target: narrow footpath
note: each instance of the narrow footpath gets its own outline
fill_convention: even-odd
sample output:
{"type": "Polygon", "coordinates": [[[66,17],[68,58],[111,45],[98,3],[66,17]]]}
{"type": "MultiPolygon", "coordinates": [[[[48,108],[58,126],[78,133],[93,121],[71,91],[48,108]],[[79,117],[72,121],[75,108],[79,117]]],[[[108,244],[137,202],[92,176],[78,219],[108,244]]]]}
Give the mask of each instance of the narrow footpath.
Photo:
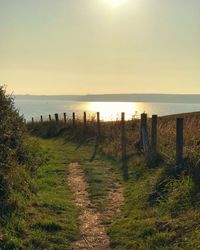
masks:
{"type": "Polygon", "coordinates": [[[109,242],[109,238],[107,235],[106,230],[101,220],[101,215],[95,209],[89,198],[89,195],[87,191],[87,184],[85,180],[84,174],[79,164],[77,163],[72,163],[68,166],[69,172],[68,182],[72,192],[73,192],[75,203],[76,206],[80,208],[79,224],[80,226],[80,239],[73,243],[72,249],[75,250],[89,249],[102,250],[110,250],[109,242]]]}

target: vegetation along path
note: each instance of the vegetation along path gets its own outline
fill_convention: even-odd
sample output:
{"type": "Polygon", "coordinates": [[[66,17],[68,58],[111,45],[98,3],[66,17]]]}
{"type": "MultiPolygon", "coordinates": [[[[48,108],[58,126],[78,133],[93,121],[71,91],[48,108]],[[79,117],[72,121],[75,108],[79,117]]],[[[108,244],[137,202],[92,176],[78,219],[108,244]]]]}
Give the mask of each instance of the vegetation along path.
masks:
{"type": "Polygon", "coordinates": [[[30,208],[31,218],[31,230],[30,235],[38,235],[37,239],[30,239],[33,243],[33,248],[44,249],[62,249],[75,250],[88,249],[105,250],[110,249],[110,240],[108,234],[109,230],[109,226],[121,212],[121,207],[124,201],[123,194],[123,188],[120,171],[118,172],[116,165],[97,153],[94,159],[91,162],[91,157],[94,153],[94,143],[88,144],[80,145],[59,139],[49,139],[47,140],[39,139],[39,142],[48,153],[49,161],[46,165],[42,166],[38,173],[37,179],[38,193],[33,203],[33,207],[30,208]],[[33,230],[38,231],[33,234],[33,230]]]}

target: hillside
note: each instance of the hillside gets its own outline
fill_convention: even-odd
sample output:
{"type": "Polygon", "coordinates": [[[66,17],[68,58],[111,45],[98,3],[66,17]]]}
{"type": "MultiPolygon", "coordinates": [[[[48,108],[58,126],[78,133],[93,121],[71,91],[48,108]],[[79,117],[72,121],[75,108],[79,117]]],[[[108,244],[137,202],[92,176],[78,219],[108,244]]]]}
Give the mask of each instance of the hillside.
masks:
{"type": "MultiPolygon", "coordinates": [[[[1,187],[0,198],[1,206],[0,225],[0,249],[7,249],[86,249],[121,249],[125,250],[136,249],[198,249],[200,242],[200,211],[199,207],[200,187],[200,167],[199,163],[200,147],[199,139],[200,127],[200,113],[181,114],[174,116],[162,117],[158,119],[158,127],[157,154],[151,159],[147,156],[140,144],[140,120],[134,119],[123,124],[119,121],[97,123],[95,119],[88,120],[85,124],[80,120],[76,120],[74,125],[71,120],[46,122],[37,122],[25,124],[14,107],[12,97],[6,95],[5,90],[1,87],[1,135],[0,144],[2,149],[0,157],[0,180],[1,187]],[[182,163],[177,166],[175,158],[176,117],[184,117],[184,157],[182,163]]],[[[151,121],[149,117],[147,129],[151,141],[151,121]]]]}
{"type": "MultiPolygon", "coordinates": [[[[62,122],[50,122],[29,124],[29,130],[32,134],[46,138],[65,138],[67,145],[72,142],[77,146],[74,152],[74,156],[82,169],[88,182],[88,190],[90,197],[96,208],[102,215],[110,241],[111,249],[194,249],[198,249],[200,242],[199,232],[200,218],[199,201],[200,187],[199,154],[200,150],[199,137],[199,113],[192,114],[181,114],[184,119],[184,162],[179,166],[176,165],[174,157],[175,147],[175,116],[165,117],[160,118],[158,122],[158,153],[156,161],[150,162],[145,158],[143,152],[139,146],[139,120],[135,120],[126,122],[126,135],[127,155],[125,161],[121,161],[122,154],[121,141],[121,127],[120,122],[106,122],[101,124],[101,138],[96,137],[97,133],[96,121],[89,121],[86,128],[81,121],[77,121],[75,128],[69,120],[66,124],[62,122]],[[110,188],[106,186],[111,182],[116,183],[117,180],[122,184],[124,199],[121,212],[113,217],[105,217],[107,207],[110,188]],[[128,179],[124,176],[126,167],[128,170],[128,179]],[[80,154],[82,150],[86,153],[80,154]],[[83,159],[87,160],[82,164],[83,159]],[[87,152],[91,152],[89,157],[87,152]],[[95,163],[97,159],[100,163],[95,163]],[[107,164],[111,166],[107,169],[107,164]],[[113,177],[117,179],[113,182],[113,177]]],[[[115,209],[115,202],[110,206],[115,209]]],[[[149,132],[151,121],[149,118],[149,132]]]]}

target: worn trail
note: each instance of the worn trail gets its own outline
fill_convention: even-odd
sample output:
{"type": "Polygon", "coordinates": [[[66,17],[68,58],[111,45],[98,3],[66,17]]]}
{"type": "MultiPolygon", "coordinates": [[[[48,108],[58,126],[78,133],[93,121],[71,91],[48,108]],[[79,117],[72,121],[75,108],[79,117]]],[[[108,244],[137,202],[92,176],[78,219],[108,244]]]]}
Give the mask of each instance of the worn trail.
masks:
{"type": "Polygon", "coordinates": [[[96,211],[89,198],[87,190],[87,185],[83,171],[78,163],[72,163],[68,166],[69,172],[68,182],[71,189],[73,193],[76,206],[80,208],[79,225],[80,223],[80,238],[72,245],[72,250],[92,249],[99,250],[110,250],[109,238],[106,232],[105,226],[102,223],[101,218],[101,214],[96,211]]]}

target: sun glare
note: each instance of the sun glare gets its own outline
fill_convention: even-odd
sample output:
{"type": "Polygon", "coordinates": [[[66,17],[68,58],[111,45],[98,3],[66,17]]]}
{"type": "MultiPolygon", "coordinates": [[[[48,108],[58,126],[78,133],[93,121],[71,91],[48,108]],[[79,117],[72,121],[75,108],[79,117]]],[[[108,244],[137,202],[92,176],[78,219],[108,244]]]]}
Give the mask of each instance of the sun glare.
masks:
{"type": "Polygon", "coordinates": [[[113,7],[114,6],[115,7],[120,5],[125,1],[123,0],[110,0],[113,7]]]}
{"type": "Polygon", "coordinates": [[[136,103],[115,102],[91,102],[89,103],[88,104],[87,111],[95,114],[96,112],[100,112],[101,114],[101,119],[105,121],[120,119],[121,115],[121,112],[126,112],[126,118],[127,120],[131,119],[134,115],[136,115],[137,110],[136,103]]]}

